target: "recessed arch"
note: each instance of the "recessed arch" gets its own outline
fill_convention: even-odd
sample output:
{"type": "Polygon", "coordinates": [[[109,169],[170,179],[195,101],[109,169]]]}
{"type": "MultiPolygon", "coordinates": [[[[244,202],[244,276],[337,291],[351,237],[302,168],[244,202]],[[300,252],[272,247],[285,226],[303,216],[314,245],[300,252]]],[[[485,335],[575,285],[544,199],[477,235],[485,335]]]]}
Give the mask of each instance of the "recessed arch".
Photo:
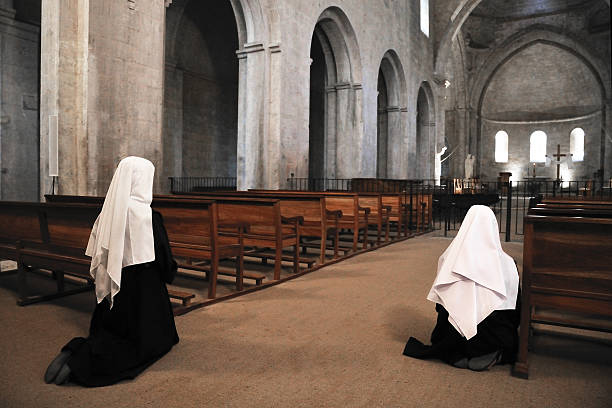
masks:
{"type": "Polygon", "coordinates": [[[309,179],[334,178],[350,178],[359,175],[359,160],[354,159],[360,154],[358,148],[363,131],[362,110],[361,63],[356,34],[345,13],[339,7],[330,7],[322,12],[313,28],[310,51],[311,64],[310,71],[309,138],[309,179]]]}
{"type": "Polygon", "coordinates": [[[415,149],[416,155],[414,166],[415,168],[414,172],[416,178],[429,179],[433,179],[434,175],[434,168],[432,165],[434,158],[436,146],[435,145],[435,109],[433,92],[429,83],[425,80],[420,86],[418,92],[417,99],[416,126],[417,124],[415,149]]]}
{"type": "Polygon", "coordinates": [[[398,55],[394,50],[388,50],[383,56],[380,64],[377,83],[378,96],[377,105],[377,178],[398,178],[405,174],[405,169],[402,168],[402,142],[405,131],[405,117],[407,113],[406,84],[402,65],[398,55]]]}
{"type": "MultiPolygon", "coordinates": [[[[225,75],[228,66],[234,66],[228,71],[235,72],[235,79],[223,81],[230,84],[228,90],[219,93],[219,105],[213,100],[204,114],[208,115],[215,111],[234,117],[229,125],[233,129],[226,129],[225,133],[232,146],[223,148],[223,155],[215,154],[211,157],[230,157],[228,169],[208,169],[208,174],[196,174],[203,176],[236,176],[238,189],[263,187],[266,171],[264,154],[260,148],[262,144],[265,118],[270,106],[265,103],[266,91],[265,83],[268,79],[266,68],[265,48],[269,41],[271,29],[267,23],[258,0],[227,0],[200,7],[231,8],[233,23],[226,19],[221,28],[220,33],[228,26],[234,26],[235,33],[220,36],[221,41],[211,38],[204,40],[217,46],[219,42],[226,44],[228,39],[235,36],[237,40],[229,46],[227,58],[214,71],[220,75],[225,75]],[[231,94],[234,101],[226,101],[231,94]],[[261,84],[258,86],[247,86],[247,84],[261,84]]],[[[184,152],[191,150],[182,148],[186,129],[175,126],[175,132],[169,132],[169,128],[179,120],[184,120],[184,99],[187,94],[175,95],[177,87],[184,89],[181,76],[172,77],[182,65],[179,46],[185,46],[179,39],[190,10],[198,0],[173,0],[166,11],[166,36],[165,40],[166,68],[164,103],[164,170],[167,176],[184,175],[186,167],[184,152]]],[[[203,47],[193,50],[194,54],[209,52],[203,47]]],[[[219,59],[211,55],[209,59],[213,63],[218,63],[219,59]]],[[[200,18],[206,18],[206,12],[200,18]]],[[[214,24],[218,22],[212,21],[208,24],[214,24]]],[[[208,80],[204,74],[203,80],[208,80]]]]}

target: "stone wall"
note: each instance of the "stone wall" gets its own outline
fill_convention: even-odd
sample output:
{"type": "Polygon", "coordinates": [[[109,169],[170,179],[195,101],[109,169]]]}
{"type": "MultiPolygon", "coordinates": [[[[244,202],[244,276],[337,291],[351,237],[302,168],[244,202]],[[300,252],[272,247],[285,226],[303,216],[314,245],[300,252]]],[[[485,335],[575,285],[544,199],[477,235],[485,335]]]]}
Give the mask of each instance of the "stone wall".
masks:
{"type": "Polygon", "coordinates": [[[0,2],[0,99],[1,105],[0,128],[0,200],[20,200],[37,201],[39,192],[38,162],[39,158],[39,77],[40,21],[22,21],[13,7],[12,1],[0,2]]]}

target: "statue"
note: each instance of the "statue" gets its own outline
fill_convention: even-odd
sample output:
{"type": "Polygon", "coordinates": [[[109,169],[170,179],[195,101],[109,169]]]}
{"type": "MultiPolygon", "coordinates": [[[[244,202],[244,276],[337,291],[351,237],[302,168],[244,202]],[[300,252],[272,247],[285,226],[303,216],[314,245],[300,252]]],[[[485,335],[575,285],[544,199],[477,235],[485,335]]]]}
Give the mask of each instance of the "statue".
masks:
{"type": "Polygon", "coordinates": [[[471,154],[467,154],[464,165],[465,175],[465,179],[469,179],[473,178],[473,172],[475,157],[471,154]]]}
{"type": "Polygon", "coordinates": [[[440,152],[435,154],[435,162],[434,173],[435,185],[439,186],[440,184],[441,168],[441,164],[442,162],[441,157],[445,152],[448,149],[445,145],[441,150],[440,152]]]}

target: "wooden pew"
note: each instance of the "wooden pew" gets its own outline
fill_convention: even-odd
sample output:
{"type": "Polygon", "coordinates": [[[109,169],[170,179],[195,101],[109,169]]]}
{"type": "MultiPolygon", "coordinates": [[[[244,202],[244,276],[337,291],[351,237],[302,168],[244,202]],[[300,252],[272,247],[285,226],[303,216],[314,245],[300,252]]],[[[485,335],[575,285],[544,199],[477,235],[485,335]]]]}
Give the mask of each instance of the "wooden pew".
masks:
{"type": "Polygon", "coordinates": [[[382,205],[388,208],[388,223],[395,222],[397,225],[397,231],[398,237],[402,235],[407,237],[408,233],[408,207],[405,202],[405,193],[381,193],[382,201],[382,205]]]}
{"type": "Polygon", "coordinates": [[[338,221],[338,228],[343,229],[348,229],[352,231],[352,250],[356,252],[358,244],[360,231],[363,231],[362,249],[367,247],[367,239],[368,217],[370,213],[370,208],[359,206],[359,196],[357,193],[335,192],[308,192],[284,190],[248,190],[275,197],[282,197],[286,195],[298,195],[307,196],[324,195],[326,198],[326,209],[330,211],[337,211],[341,212],[342,216],[338,221]]]}
{"type": "MultiPolygon", "coordinates": [[[[299,230],[298,225],[302,223],[303,219],[299,217],[291,218],[286,218],[281,215],[279,199],[235,197],[220,195],[212,195],[205,198],[217,201],[218,207],[220,224],[232,225],[236,223],[248,225],[248,231],[243,234],[244,246],[256,248],[249,255],[257,255],[258,249],[265,248],[271,248],[274,252],[274,279],[279,281],[283,257],[282,248],[293,247],[293,254],[291,258],[294,274],[299,271],[299,230]]],[[[163,196],[159,195],[154,197],[178,200],[191,199],[202,199],[202,196],[186,195],[173,195],[163,196]]]]}
{"type": "MultiPolygon", "coordinates": [[[[91,229],[101,208],[99,204],[67,203],[43,203],[1,202],[0,207],[0,223],[4,226],[6,222],[13,222],[13,229],[3,228],[3,243],[11,242],[13,249],[9,251],[3,251],[0,257],[17,261],[18,265],[19,297],[17,304],[25,305],[78,293],[93,288],[93,279],[89,273],[91,259],[84,254],[91,229]],[[27,296],[27,272],[35,271],[41,269],[50,270],[57,284],[57,293],[34,296],[27,296]],[[65,274],[85,280],[87,284],[71,290],[65,290],[64,281],[65,274]],[[22,234],[29,228],[33,233],[35,227],[40,233],[22,234]],[[6,230],[16,233],[13,237],[8,236],[6,230]],[[24,218],[24,209],[29,213],[29,217],[24,218]]],[[[169,289],[169,295],[187,305],[194,296],[193,294],[169,289]]]]}
{"type": "Polygon", "coordinates": [[[585,329],[612,331],[612,326],[588,319],[594,315],[602,317],[609,323],[612,316],[612,216],[601,218],[601,212],[569,208],[561,209],[552,209],[542,208],[537,211],[554,210],[544,215],[532,213],[524,217],[525,228],[522,289],[522,302],[518,359],[513,368],[513,375],[523,378],[528,378],[528,348],[531,323],[560,325],[585,329]],[[550,314],[551,310],[565,314],[550,314]],[[579,315],[573,318],[569,313],[579,315]]]}
{"type": "MultiPolygon", "coordinates": [[[[281,211],[281,215],[286,219],[293,219],[302,218],[303,222],[298,225],[300,238],[315,238],[321,241],[319,246],[320,254],[320,264],[326,263],[325,255],[326,251],[326,240],[329,234],[333,233],[335,237],[333,249],[334,253],[333,258],[338,258],[338,221],[343,214],[339,211],[331,211],[326,209],[326,199],[325,195],[319,194],[311,195],[293,194],[287,193],[274,198],[279,200],[281,211]]],[[[203,192],[179,194],[177,195],[197,195],[205,198],[217,196],[230,197],[255,198],[270,198],[270,194],[262,193],[255,191],[235,191],[233,192],[203,192]]],[[[299,261],[304,262],[300,257],[299,261]]],[[[305,247],[305,243],[300,244],[305,247]]]]}
{"type": "Polygon", "coordinates": [[[93,288],[93,280],[89,273],[90,258],[85,256],[83,247],[77,245],[83,240],[82,235],[85,234],[85,246],[99,209],[96,205],[28,203],[18,202],[0,202],[0,220],[4,245],[0,257],[16,261],[18,265],[18,299],[17,304],[21,306],[83,292],[93,288]],[[27,284],[27,274],[40,269],[49,270],[56,281],[57,291],[51,294],[32,296],[28,295],[27,284]],[[66,290],[64,284],[64,274],[87,281],[74,289],[66,290]]]}
{"type": "Polygon", "coordinates": [[[43,241],[40,225],[39,216],[39,203],[0,201],[0,259],[17,260],[17,243],[22,240],[41,242],[43,241]]]}
{"type": "Polygon", "coordinates": [[[368,215],[369,225],[373,225],[377,231],[377,245],[381,244],[382,233],[383,227],[385,230],[385,241],[389,242],[389,222],[391,207],[383,204],[382,193],[362,193],[358,193],[359,199],[359,204],[361,207],[370,209],[370,214],[368,215]]]}
{"type": "MultiPolygon", "coordinates": [[[[258,274],[245,274],[243,266],[243,248],[242,237],[245,225],[237,223],[222,225],[228,232],[219,232],[220,225],[217,204],[210,200],[175,200],[155,196],[151,207],[162,214],[174,257],[186,257],[206,263],[207,266],[179,264],[181,268],[197,270],[205,273],[209,281],[207,297],[212,299],[216,297],[217,275],[224,275],[236,277],[236,290],[243,290],[243,281],[245,277],[254,279],[259,286],[265,276],[258,274]],[[236,260],[235,272],[219,270],[219,260],[232,258],[236,260]]],[[[95,203],[100,209],[105,197],[87,196],[47,195],[46,200],[52,203],[95,203]]]]}

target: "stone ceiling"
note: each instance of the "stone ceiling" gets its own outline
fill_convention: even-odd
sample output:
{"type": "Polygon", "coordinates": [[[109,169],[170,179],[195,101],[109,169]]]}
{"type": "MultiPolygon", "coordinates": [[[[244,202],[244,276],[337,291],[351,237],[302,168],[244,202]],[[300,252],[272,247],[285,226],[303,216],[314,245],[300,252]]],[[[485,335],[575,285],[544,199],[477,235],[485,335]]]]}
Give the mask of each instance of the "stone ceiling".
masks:
{"type": "Polygon", "coordinates": [[[603,0],[514,0],[510,1],[506,0],[485,0],[473,11],[472,15],[483,17],[517,19],[530,17],[545,14],[563,12],[571,9],[589,5],[593,3],[603,2],[603,0]]]}

